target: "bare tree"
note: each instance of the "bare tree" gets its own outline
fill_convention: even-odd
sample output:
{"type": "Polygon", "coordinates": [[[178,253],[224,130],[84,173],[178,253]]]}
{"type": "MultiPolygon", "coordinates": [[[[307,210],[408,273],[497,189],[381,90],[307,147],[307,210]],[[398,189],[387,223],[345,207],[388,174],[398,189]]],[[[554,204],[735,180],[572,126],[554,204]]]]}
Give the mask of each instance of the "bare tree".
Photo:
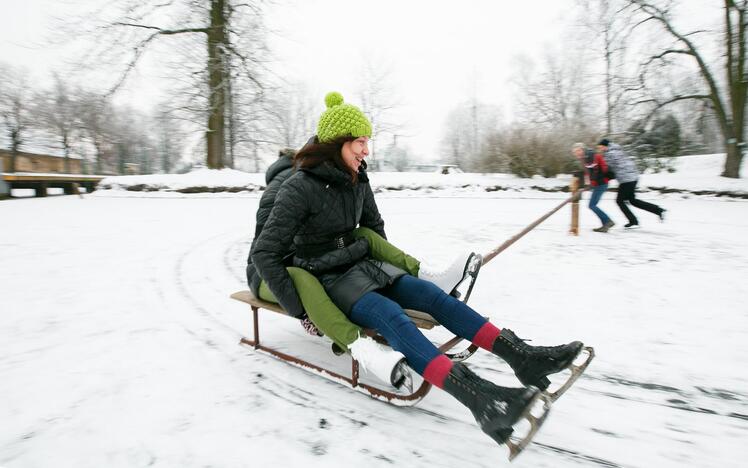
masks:
{"type": "Polygon", "coordinates": [[[19,151],[24,142],[25,134],[32,122],[32,117],[30,111],[32,93],[24,78],[25,72],[5,64],[0,63],[0,113],[10,147],[11,152],[10,167],[3,169],[7,172],[16,172],[16,158],[19,151]]]}
{"type": "Polygon", "coordinates": [[[278,149],[282,147],[300,148],[310,136],[314,134],[316,119],[319,114],[319,104],[311,97],[302,83],[290,81],[276,88],[265,88],[264,94],[237,92],[234,96],[234,106],[236,110],[232,119],[234,128],[233,143],[237,147],[239,158],[250,163],[249,170],[259,172],[262,160],[267,154],[277,154],[278,149]]]}
{"type": "Polygon", "coordinates": [[[270,98],[267,107],[267,139],[276,141],[280,145],[287,147],[299,147],[314,133],[317,115],[315,111],[318,106],[315,101],[301,83],[291,83],[286,87],[279,90],[270,98]]]}
{"type": "Polygon", "coordinates": [[[116,171],[120,174],[141,174],[149,172],[156,154],[149,133],[150,129],[149,120],[147,116],[127,106],[121,106],[110,121],[112,128],[116,171]]]}
{"type": "Polygon", "coordinates": [[[83,91],[79,94],[77,106],[80,120],[79,124],[83,133],[90,142],[94,149],[94,172],[98,174],[103,174],[105,153],[110,146],[113,138],[111,125],[109,124],[109,120],[115,111],[111,103],[106,97],[90,91],[83,91]]]}
{"type": "MultiPolygon", "coordinates": [[[[204,125],[208,168],[221,168],[231,164],[227,154],[227,120],[232,90],[237,87],[236,76],[241,75],[249,86],[262,89],[259,76],[260,61],[254,52],[265,49],[256,33],[260,24],[261,10],[257,2],[241,2],[237,0],[121,0],[114,4],[120,8],[116,14],[111,14],[111,4],[101,27],[100,45],[109,58],[126,50],[122,73],[111,91],[116,91],[140,62],[144,54],[163,38],[186,37],[202,40],[203,53],[196,54],[202,61],[202,68],[191,76],[200,80],[201,89],[196,91],[200,95],[204,89],[207,96],[200,110],[208,124],[204,125]]],[[[97,60],[101,60],[102,55],[96,54],[97,60]]]]}
{"type": "Polygon", "coordinates": [[[582,19],[586,27],[583,36],[584,44],[598,44],[603,64],[603,83],[605,111],[605,133],[610,135],[617,132],[616,122],[623,120],[621,116],[625,108],[625,100],[630,79],[626,76],[629,39],[632,32],[632,19],[630,15],[619,14],[625,5],[621,0],[577,0],[581,10],[582,19]]]}
{"type": "Polygon", "coordinates": [[[163,110],[158,112],[155,118],[155,135],[157,149],[156,153],[160,155],[160,170],[164,173],[170,173],[175,167],[181,155],[182,147],[182,131],[176,119],[169,113],[163,110]]]}
{"type": "Polygon", "coordinates": [[[651,55],[643,62],[640,77],[642,89],[647,89],[648,79],[662,68],[653,67],[671,65],[670,59],[681,58],[690,58],[702,79],[702,86],[699,90],[682,94],[674,93],[665,97],[650,97],[639,102],[653,107],[649,117],[664,107],[683,100],[700,100],[709,104],[718,120],[726,152],[726,158],[722,177],[740,178],[740,168],[745,148],[745,112],[748,83],[746,75],[746,34],[748,1],[723,0],[723,20],[721,54],[724,58],[723,67],[724,77],[722,84],[712,66],[705,47],[700,47],[695,40],[695,35],[707,32],[702,30],[685,33],[676,28],[669,3],[664,6],[649,0],[626,0],[634,13],[643,19],[637,24],[654,23],[673,40],[670,46],[651,55]]]}
{"type": "Polygon", "coordinates": [[[58,140],[59,148],[63,151],[65,172],[70,173],[70,158],[79,125],[79,111],[77,99],[69,86],[59,75],[54,74],[54,84],[51,90],[43,90],[37,96],[37,105],[35,111],[45,129],[53,133],[58,140]]]}
{"type": "Polygon", "coordinates": [[[442,142],[442,156],[448,163],[456,165],[465,170],[471,170],[482,165],[480,158],[483,146],[487,141],[489,136],[497,131],[500,119],[501,111],[497,106],[478,102],[475,98],[471,98],[450,111],[446,119],[444,135],[442,142]]]}
{"type": "MultiPolygon", "coordinates": [[[[395,92],[392,68],[381,60],[368,60],[363,63],[360,75],[364,78],[357,93],[361,108],[370,121],[377,140],[387,135],[404,134],[404,124],[397,118],[397,111],[402,105],[400,99],[395,92]]],[[[375,147],[371,148],[370,164],[376,168],[377,164],[375,147]]]]}
{"type": "Polygon", "coordinates": [[[542,68],[538,69],[528,57],[517,57],[517,72],[513,80],[519,91],[517,96],[519,112],[519,120],[531,124],[543,126],[549,129],[571,131],[578,133],[585,131],[596,114],[596,104],[591,98],[590,84],[586,74],[584,56],[575,55],[578,51],[563,53],[557,50],[548,50],[543,57],[542,68]]]}

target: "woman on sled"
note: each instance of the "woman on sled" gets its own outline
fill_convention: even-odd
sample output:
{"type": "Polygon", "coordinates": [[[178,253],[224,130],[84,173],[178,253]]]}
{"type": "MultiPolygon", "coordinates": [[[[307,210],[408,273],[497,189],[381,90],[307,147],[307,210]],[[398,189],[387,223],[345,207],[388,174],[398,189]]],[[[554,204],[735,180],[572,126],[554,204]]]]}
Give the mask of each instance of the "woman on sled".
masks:
{"type": "MultiPolygon", "coordinates": [[[[304,310],[286,310],[291,315],[300,319],[302,325],[309,334],[316,336],[326,335],[333,343],[333,353],[338,354],[349,352],[365,371],[396,388],[404,387],[412,392],[412,376],[402,353],[377,343],[365,334],[361,327],[351,322],[345,314],[333,303],[316,277],[305,269],[293,266],[294,249],[292,245],[284,258],[288,272],[304,310]]],[[[347,250],[366,249],[373,258],[395,265],[414,276],[436,284],[447,293],[451,293],[467,279],[472,286],[481,264],[481,256],[471,252],[462,253],[445,269],[437,269],[403,252],[384,238],[384,231],[375,226],[379,233],[367,227],[361,226],[351,232],[356,241],[356,246],[349,246],[347,250]]],[[[293,158],[296,152],[288,147],[279,151],[279,158],[265,171],[266,187],[260,200],[256,216],[254,240],[258,239],[274,205],[279,188],[294,172],[293,158]]],[[[246,270],[248,284],[255,297],[269,302],[278,303],[276,298],[259,276],[252,260],[256,243],[252,242],[246,270]]]]}
{"type": "Polygon", "coordinates": [[[374,259],[367,250],[351,248],[356,244],[352,232],[361,225],[384,235],[384,226],[365,171],[371,124],[357,107],[344,103],[341,95],[334,92],[325,97],[327,108],[319,120],[316,139],[301,149],[294,159],[297,169],[279,189],[273,208],[262,231],[253,246],[252,260],[260,276],[274,296],[287,311],[303,310],[283,258],[291,247],[295,247],[294,263],[316,276],[334,303],[356,325],[377,330],[395,350],[403,354],[409,366],[434,386],[442,388],[470,410],[483,431],[500,444],[507,441],[516,422],[526,415],[550,382],[547,376],[568,368],[584,347],[579,341],[552,347],[537,347],[528,345],[510,330],[498,328],[468,306],[430,282],[422,280],[387,262],[374,259]],[[498,386],[480,377],[462,363],[453,363],[427,339],[405,313],[404,308],[427,312],[449,331],[502,358],[510,365],[523,386],[514,388],[498,386]]]}

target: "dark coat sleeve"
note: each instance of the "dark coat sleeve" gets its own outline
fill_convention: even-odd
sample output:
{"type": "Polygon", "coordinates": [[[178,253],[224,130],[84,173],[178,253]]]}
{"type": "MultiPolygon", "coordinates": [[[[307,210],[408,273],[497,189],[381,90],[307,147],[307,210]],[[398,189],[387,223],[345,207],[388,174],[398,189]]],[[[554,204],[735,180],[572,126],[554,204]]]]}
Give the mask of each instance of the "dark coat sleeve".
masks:
{"type": "Polygon", "coordinates": [[[291,278],[286,269],[284,262],[284,258],[288,253],[293,242],[294,237],[309,215],[310,210],[299,178],[292,177],[281,186],[276,197],[274,206],[261,233],[256,240],[256,244],[252,256],[253,262],[260,276],[265,282],[282,307],[292,316],[299,317],[304,314],[304,310],[291,278]]]}
{"type": "Polygon", "coordinates": [[[384,222],[381,216],[369,183],[367,181],[364,188],[364,198],[362,214],[359,223],[360,225],[371,229],[381,236],[386,239],[386,235],[384,229],[384,222]]]}

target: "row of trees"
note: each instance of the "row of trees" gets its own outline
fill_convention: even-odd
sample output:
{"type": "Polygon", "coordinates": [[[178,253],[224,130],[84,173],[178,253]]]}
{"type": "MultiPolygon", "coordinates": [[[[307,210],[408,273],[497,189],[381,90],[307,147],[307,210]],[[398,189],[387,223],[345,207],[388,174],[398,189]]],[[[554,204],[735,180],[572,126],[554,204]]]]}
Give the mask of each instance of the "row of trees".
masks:
{"type": "Polygon", "coordinates": [[[62,155],[65,171],[70,172],[70,160],[74,157],[83,159],[83,172],[101,174],[148,173],[156,171],[170,172],[176,169],[184,146],[183,135],[179,123],[166,113],[148,115],[124,105],[114,105],[109,98],[87,89],[72,85],[58,75],[54,75],[51,86],[34,88],[29,84],[28,72],[0,62],[0,117],[4,131],[0,139],[11,152],[10,165],[3,170],[14,173],[17,153],[24,152],[62,155]]]}
{"type": "MultiPolygon", "coordinates": [[[[96,149],[95,161],[106,161],[99,154],[105,141],[117,153],[148,154],[155,158],[157,148],[168,148],[170,162],[174,153],[195,152],[205,155],[199,159],[211,168],[238,167],[255,171],[261,170],[262,155],[277,151],[278,147],[299,147],[313,132],[322,102],[318,97],[311,98],[303,83],[284,81],[269,68],[270,56],[264,41],[268,33],[263,23],[263,3],[231,0],[178,0],[166,2],[158,0],[120,0],[61,29],[55,43],[70,37],[85,37],[88,51],[73,67],[76,71],[95,70],[85,81],[91,82],[96,70],[116,71],[116,79],[98,90],[99,95],[78,93],[75,100],[85,102],[86,110],[79,106],[76,114],[81,121],[73,123],[73,115],[59,114],[65,125],[81,129],[96,149]],[[107,138],[90,129],[103,126],[102,113],[109,113],[108,122],[116,127],[111,100],[123,88],[149,51],[159,58],[158,74],[170,80],[165,100],[154,105],[156,116],[149,119],[150,126],[140,129],[144,148],[132,151],[122,144],[123,137],[110,129],[107,138]],[[182,134],[201,136],[194,148],[185,147],[182,134]],[[164,140],[168,134],[177,137],[155,145],[147,140],[164,140]],[[181,132],[170,132],[176,126],[181,132]]],[[[379,136],[396,135],[400,127],[390,114],[400,103],[392,91],[387,68],[368,62],[361,74],[367,77],[361,84],[357,98],[363,110],[377,127],[379,136]]],[[[16,107],[27,107],[27,114],[37,121],[39,107],[31,104],[30,95],[51,96],[55,92],[24,93],[0,72],[0,94],[4,88],[18,97],[16,107]]],[[[9,143],[14,152],[23,144],[24,123],[9,118],[6,125],[9,143]]],[[[168,170],[173,164],[158,165],[152,163],[141,165],[141,171],[168,170]]],[[[67,158],[71,146],[62,135],[60,146],[67,158]]],[[[0,104],[0,108],[12,113],[13,104],[0,104]]],[[[57,134],[64,135],[71,133],[67,129],[58,129],[57,134]]]]}
{"type": "MultiPolygon", "coordinates": [[[[166,2],[158,0],[121,0],[111,5],[87,26],[99,47],[90,54],[94,61],[121,70],[119,78],[110,91],[114,91],[124,83],[143,58],[146,51],[166,52],[172,59],[160,67],[163,74],[179,85],[170,87],[169,107],[166,111],[188,125],[190,131],[203,135],[205,162],[209,168],[239,167],[256,171],[261,169],[262,155],[283,146],[298,147],[313,133],[322,102],[319,97],[311,98],[302,82],[290,82],[277,75],[271,66],[271,56],[265,42],[268,32],[263,21],[265,2],[232,0],[178,0],[166,2]]],[[[398,105],[397,97],[392,94],[392,88],[387,86],[388,72],[382,67],[367,62],[361,74],[367,78],[362,81],[358,95],[360,105],[378,129],[378,135],[396,134],[399,126],[391,116],[392,109],[398,105]]]]}
{"type": "MultiPolygon", "coordinates": [[[[721,23],[713,30],[679,30],[677,19],[678,0],[577,0],[580,20],[563,46],[549,51],[540,63],[518,57],[515,80],[516,98],[511,124],[502,123],[500,109],[472,97],[451,112],[445,124],[442,158],[467,170],[512,170],[521,175],[552,175],[569,163],[569,146],[576,141],[593,142],[604,135],[629,146],[645,165],[652,157],[692,151],[725,150],[724,177],[739,177],[744,148],[746,1],[724,0],[721,23]]],[[[320,105],[303,91],[303,84],[284,81],[271,70],[262,10],[264,3],[235,0],[118,0],[82,24],[70,25],[96,40],[86,59],[100,68],[119,70],[116,81],[96,95],[80,92],[74,101],[89,102],[86,112],[65,115],[68,104],[60,97],[71,93],[59,77],[55,89],[44,91],[51,113],[36,105],[37,121],[45,121],[47,130],[53,128],[63,154],[70,154],[70,133],[84,133],[94,149],[96,163],[107,160],[101,153],[106,145],[115,153],[125,152],[123,136],[95,137],[100,115],[129,115],[129,110],[117,111],[106,97],[116,93],[150,50],[165,52],[160,71],[172,83],[167,101],[159,104],[155,127],[136,131],[153,137],[149,147],[183,151],[184,137],[168,143],[160,140],[178,132],[165,129],[172,124],[188,134],[201,134],[202,148],[195,148],[210,168],[235,167],[243,157],[242,167],[259,171],[261,157],[270,147],[299,146],[312,131],[320,105]]],[[[385,67],[367,64],[358,100],[377,128],[379,140],[393,143],[378,148],[372,160],[385,159],[398,168],[407,165],[408,155],[397,143],[404,127],[394,116],[399,103],[385,67]]],[[[7,137],[13,150],[22,145],[24,125],[14,118],[12,99],[4,97],[1,104],[7,137]]],[[[106,117],[107,125],[118,120],[106,117]]]]}
{"type": "Polygon", "coordinates": [[[519,57],[515,65],[516,119],[509,125],[497,125],[496,109],[469,100],[450,114],[445,134],[443,158],[471,170],[510,170],[522,176],[553,175],[568,168],[570,145],[577,140],[593,143],[604,136],[621,143],[636,156],[641,168],[668,169],[674,155],[724,151],[726,155],[723,176],[738,177],[745,147],[745,55],[746,1],[724,0],[722,23],[712,30],[680,31],[676,24],[677,1],[661,2],[638,0],[578,0],[580,19],[566,41],[556,48],[549,49],[539,64],[526,57],[519,57]]]}

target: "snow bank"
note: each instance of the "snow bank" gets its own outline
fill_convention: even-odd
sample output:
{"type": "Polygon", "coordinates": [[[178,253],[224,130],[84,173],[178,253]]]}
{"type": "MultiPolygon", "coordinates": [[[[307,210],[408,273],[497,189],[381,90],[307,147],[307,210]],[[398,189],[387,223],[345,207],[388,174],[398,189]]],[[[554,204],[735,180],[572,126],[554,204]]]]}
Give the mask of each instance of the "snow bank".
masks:
{"type": "MultiPolygon", "coordinates": [[[[488,174],[466,173],[449,174],[406,172],[376,172],[369,174],[374,192],[421,192],[444,191],[451,193],[488,193],[506,191],[525,191],[558,192],[567,191],[572,176],[565,173],[554,178],[545,178],[538,176],[531,178],[520,178],[510,174],[488,174]]],[[[250,173],[229,169],[216,170],[199,169],[186,174],[163,174],[108,177],[99,184],[99,195],[127,192],[152,192],[192,194],[197,193],[227,193],[256,192],[264,190],[264,173],[250,173]]],[[[724,162],[724,154],[681,156],[675,160],[676,173],[644,174],[640,180],[639,189],[666,192],[680,192],[698,195],[710,195],[748,198],[748,179],[730,179],[719,176],[724,162]]]]}
{"type": "Polygon", "coordinates": [[[151,192],[156,191],[163,191],[185,193],[214,192],[230,192],[255,191],[264,189],[264,174],[248,173],[231,169],[214,170],[202,168],[184,174],[162,174],[119,176],[107,177],[98,184],[98,190],[119,190],[151,192]]]}

